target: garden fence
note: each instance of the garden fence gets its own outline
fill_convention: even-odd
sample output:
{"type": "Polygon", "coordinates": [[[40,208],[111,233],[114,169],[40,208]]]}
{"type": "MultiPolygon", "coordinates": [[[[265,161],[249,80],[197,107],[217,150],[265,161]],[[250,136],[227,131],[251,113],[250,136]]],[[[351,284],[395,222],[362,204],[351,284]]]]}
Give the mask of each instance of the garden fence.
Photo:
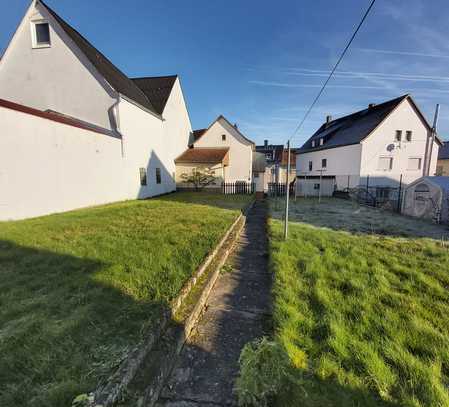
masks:
{"type": "Polygon", "coordinates": [[[235,182],[233,183],[222,183],[222,193],[226,195],[247,195],[254,194],[255,192],[255,183],[245,182],[235,182]]]}

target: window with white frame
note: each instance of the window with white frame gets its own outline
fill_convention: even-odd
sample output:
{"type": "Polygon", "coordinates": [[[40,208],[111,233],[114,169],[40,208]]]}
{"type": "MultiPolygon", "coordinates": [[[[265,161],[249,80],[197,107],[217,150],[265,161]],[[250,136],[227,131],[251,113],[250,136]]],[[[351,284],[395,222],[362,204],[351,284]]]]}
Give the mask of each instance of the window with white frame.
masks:
{"type": "Polygon", "coordinates": [[[155,171],[156,179],[156,184],[161,184],[161,168],[156,168],[156,173],[155,171]]]}
{"type": "Polygon", "coordinates": [[[314,186],[314,190],[319,190],[320,188],[320,184],[319,183],[315,183],[314,186]]]}
{"type": "Polygon", "coordinates": [[[409,157],[408,160],[408,164],[407,169],[410,170],[419,170],[421,169],[422,159],[419,157],[409,157]]]}
{"type": "Polygon", "coordinates": [[[324,138],[320,138],[319,142],[320,146],[324,144],[324,138]]]}
{"type": "Polygon", "coordinates": [[[40,20],[38,21],[33,21],[31,24],[32,44],[33,48],[42,48],[51,46],[50,30],[49,23],[44,20],[40,20]]]}
{"type": "Polygon", "coordinates": [[[322,168],[327,168],[327,159],[322,159],[322,168]]]}
{"type": "Polygon", "coordinates": [[[309,166],[309,171],[312,171],[313,169],[313,162],[311,161],[309,161],[308,168],[309,166]]]}
{"type": "Polygon", "coordinates": [[[147,173],[146,168],[142,167],[140,168],[139,169],[140,185],[142,186],[146,186],[147,184],[147,173]]]}
{"type": "Polygon", "coordinates": [[[315,140],[312,140],[311,144],[313,148],[314,146],[315,148],[315,140]]]}
{"type": "Polygon", "coordinates": [[[388,171],[392,170],[393,166],[393,158],[391,157],[379,157],[378,164],[378,170],[384,171],[388,171]]]}
{"type": "Polygon", "coordinates": [[[402,139],[402,130],[396,130],[395,139],[395,141],[400,142],[402,139]]]}
{"type": "Polygon", "coordinates": [[[407,130],[406,133],[406,140],[407,142],[411,142],[412,140],[412,132],[411,130],[407,130]]]}

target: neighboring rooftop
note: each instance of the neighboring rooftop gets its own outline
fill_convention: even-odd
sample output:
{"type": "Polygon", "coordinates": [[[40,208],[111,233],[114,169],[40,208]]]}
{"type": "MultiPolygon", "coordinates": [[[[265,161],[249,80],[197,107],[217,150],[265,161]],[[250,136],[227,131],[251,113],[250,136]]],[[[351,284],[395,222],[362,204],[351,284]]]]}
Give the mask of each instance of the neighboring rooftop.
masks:
{"type": "Polygon", "coordinates": [[[175,159],[175,163],[196,163],[211,164],[224,163],[226,166],[228,163],[228,156],[229,148],[189,148],[177,158],[175,159]]]}
{"type": "Polygon", "coordinates": [[[449,159],[449,141],[445,141],[439,150],[438,159],[441,160],[449,159]]]}
{"type": "Polygon", "coordinates": [[[207,130],[207,128],[205,128],[203,129],[193,130],[193,134],[194,142],[198,140],[207,130]]]}
{"type": "Polygon", "coordinates": [[[145,108],[158,115],[161,115],[161,106],[165,105],[166,99],[169,99],[166,95],[168,84],[172,79],[167,79],[174,77],[142,78],[146,80],[142,87],[150,89],[146,93],[137,83],[129,78],[120,70],[105,56],[99,51],[84,37],[76,30],[65,21],[53,10],[41,0],[37,0],[37,4],[41,4],[53,17],[69,37],[110,85],[114,89],[121,94],[145,108]],[[158,85],[164,89],[158,90],[158,85]]]}
{"type": "Polygon", "coordinates": [[[132,78],[132,80],[147,97],[151,102],[158,114],[162,114],[164,109],[172,90],[174,84],[177,78],[177,75],[173,75],[169,76],[151,77],[136,78],[132,78]]]}
{"type": "Polygon", "coordinates": [[[335,120],[330,119],[323,124],[304,144],[297,152],[299,153],[322,150],[337,147],[361,143],[360,142],[366,137],[404,100],[408,98],[414,103],[410,96],[407,94],[380,104],[370,104],[368,108],[362,110],[340,118],[335,120]],[[323,139],[323,144],[319,141],[323,139]]]}
{"type": "Polygon", "coordinates": [[[265,154],[268,163],[277,163],[281,162],[284,148],[284,145],[278,145],[268,144],[268,140],[265,140],[263,145],[256,145],[256,151],[265,154]]]}

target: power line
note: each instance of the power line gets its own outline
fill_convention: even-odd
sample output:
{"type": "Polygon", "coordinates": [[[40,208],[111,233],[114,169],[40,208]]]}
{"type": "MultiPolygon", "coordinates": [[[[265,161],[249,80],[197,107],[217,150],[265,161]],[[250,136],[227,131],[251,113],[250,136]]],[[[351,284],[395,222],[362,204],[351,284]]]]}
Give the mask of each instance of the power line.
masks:
{"type": "Polygon", "coordinates": [[[367,17],[374,5],[377,0],[372,0],[370,4],[352,35],[348,43],[344,49],[329,75],[312,103],[299,124],[296,128],[289,140],[290,141],[301,128],[307,118],[320,97],[324,91],[327,85],[349,48],[357,34],[367,17]]]}

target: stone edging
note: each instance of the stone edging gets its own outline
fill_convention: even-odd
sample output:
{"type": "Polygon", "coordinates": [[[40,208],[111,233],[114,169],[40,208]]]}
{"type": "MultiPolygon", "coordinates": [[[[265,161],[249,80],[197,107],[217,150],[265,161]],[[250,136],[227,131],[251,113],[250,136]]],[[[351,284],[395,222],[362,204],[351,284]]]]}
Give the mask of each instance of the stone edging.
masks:
{"type": "MultiPolygon", "coordinates": [[[[133,379],[145,357],[149,354],[167,328],[172,317],[181,307],[193,288],[215,258],[229,237],[243,218],[243,222],[236,236],[240,234],[246,220],[246,215],[254,203],[252,200],[241,212],[214,249],[206,258],[181,290],[180,294],[172,301],[171,310],[164,312],[157,326],[145,335],[145,339],[133,349],[114,374],[108,380],[106,384],[89,395],[88,405],[92,407],[111,407],[119,400],[121,395],[133,379]]],[[[198,322],[208,297],[218,277],[221,268],[224,264],[235,243],[235,242],[226,250],[201,293],[200,297],[189,316],[185,319],[182,336],[176,340],[175,357],[180,351],[184,343],[198,322]]],[[[171,371],[174,360],[168,362],[169,369],[165,369],[154,383],[148,385],[148,401],[150,406],[157,401],[163,382],[171,371]]]]}

